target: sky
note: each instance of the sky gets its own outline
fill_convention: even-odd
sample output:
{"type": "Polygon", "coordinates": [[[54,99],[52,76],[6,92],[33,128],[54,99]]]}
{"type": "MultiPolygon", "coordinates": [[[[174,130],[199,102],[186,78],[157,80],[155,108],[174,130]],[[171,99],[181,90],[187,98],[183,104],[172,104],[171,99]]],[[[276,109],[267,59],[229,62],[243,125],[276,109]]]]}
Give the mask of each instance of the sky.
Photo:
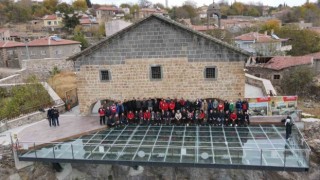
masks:
{"type": "MultiPolygon", "coordinates": [[[[264,5],[274,6],[278,6],[280,4],[286,3],[287,5],[292,6],[299,6],[305,3],[307,1],[305,0],[236,0],[237,2],[250,3],[257,3],[259,2],[263,4],[264,5]]],[[[91,0],[92,3],[101,4],[113,4],[118,6],[123,3],[136,3],[139,1],[137,0],[91,0]]],[[[187,0],[168,0],[168,3],[170,7],[175,6],[180,6],[187,0]]],[[[212,3],[214,1],[212,0],[194,0],[192,1],[196,2],[198,7],[204,5],[208,5],[212,3]]],[[[161,3],[165,5],[165,0],[148,0],[150,1],[154,4],[157,3],[161,3]]],[[[234,0],[224,0],[230,3],[236,1],[234,0]]],[[[315,2],[318,0],[309,0],[309,2],[315,2]]],[[[215,2],[219,2],[221,0],[215,0],[215,2]]]]}

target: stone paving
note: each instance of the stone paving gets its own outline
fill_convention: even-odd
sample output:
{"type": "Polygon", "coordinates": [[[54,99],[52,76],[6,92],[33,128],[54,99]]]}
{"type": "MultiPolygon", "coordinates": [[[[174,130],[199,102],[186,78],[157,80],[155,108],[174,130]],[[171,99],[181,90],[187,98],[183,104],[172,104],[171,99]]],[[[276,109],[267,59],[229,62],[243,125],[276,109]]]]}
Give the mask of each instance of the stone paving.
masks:
{"type": "Polygon", "coordinates": [[[99,118],[96,116],[90,116],[82,117],[84,116],[65,115],[61,115],[59,119],[60,126],[54,127],[55,126],[50,127],[48,121],[49,120],[43,120],[39,122],[35,125],[27,127],[17,134],[19,142],[50,142],[55,141],[85,133],[86,133],[104,128],[107,126],[101,126],[99,123],[99,118]]]}

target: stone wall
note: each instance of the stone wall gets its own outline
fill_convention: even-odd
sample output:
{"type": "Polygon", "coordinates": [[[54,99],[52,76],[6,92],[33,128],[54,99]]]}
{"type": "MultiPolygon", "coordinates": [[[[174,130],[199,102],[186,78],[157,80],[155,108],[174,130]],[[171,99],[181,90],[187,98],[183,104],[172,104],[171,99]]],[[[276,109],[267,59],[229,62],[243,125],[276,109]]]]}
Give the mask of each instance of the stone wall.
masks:
{"type": "Polygon", "coordinates": [[[64,59],[32,59],[28,60],[23,60],[22,63],[23,68],[27,69],[23,75],[26,77],[30,75],[35,75],[41,80],[47,80],[48,77],[50,77],[50,71],[52,71],[55,66],[60,70],[69,71],[73,71],[73,62],[71,61],[67,61],[64,59]]]}
{"type": "Polygon", "coordinates": [[[194,32],[190,30],[186,30],[182,25],[177,25],[167,19],[163,20],[157,17],[151,17],[139,23],[112,37],[103,43],[99,43],[99,49],[95,46],[90,49],[90,54],[86,56],[80,56],[75,63],[75,67],[78,71],[82,65],[103,65],[124,64],[124,61],[128,59],[139,59],[170,58],[187,57],[188,62],[222,62],[235,62],[244,61],[249,57],[238,49],[216,39],[211,39],[205,36],[197,34],[199,32],[194,32]]]}
{"type": "Polygon", "coordinates": [[[21,83],[23,80],[22,76],[19,74],[16,74],[0,79],[0,84],[12,84],[21,83]]]}
{"type": "Polygon", "coordinates": [[[188,58],[169,58],[165,59],[142,59],[126,60],[124,64],[114,65],[93,65],[81,66],[81,70],[77,73],[78,83],[78,95],[81,114],[88,114],[91,110],[91,105],[98,100],[106,99],[115,100],[129,100],[133,98],[154,97],[160,98],[164,97],[177,98],[183,97],[186,99],[194,100],[197,98],[212,98],[216,97],[222,99],[234,99],[243,98],[244,94],[245,74],[243,70],[244,62],[188,62],[188,58]],[[161,66],[163,75],[162,80],[150,80],[150,66],[155,64],[161,66]],[[215,66],[217,71],[217,78],[213,80],[204,79],[204,72],[206,66],[215,66]],[[100,70],[108,70],[111,74],[111,80],[106,82],[101,82],[99,74],[100,70]]]}
{"type": "Polygon", "coordinates": [[[271,85],[271,81],[266,79],[259,78],[255,76],[248,74],[244,75],[246,76],[245,82],[248,84],[258,87],[262,89],[264,95],[267,96],[265,95],[270,95],[270,91],[271,91],[273,95],[277,95],[277,93],[272,84],[271,85]]]}

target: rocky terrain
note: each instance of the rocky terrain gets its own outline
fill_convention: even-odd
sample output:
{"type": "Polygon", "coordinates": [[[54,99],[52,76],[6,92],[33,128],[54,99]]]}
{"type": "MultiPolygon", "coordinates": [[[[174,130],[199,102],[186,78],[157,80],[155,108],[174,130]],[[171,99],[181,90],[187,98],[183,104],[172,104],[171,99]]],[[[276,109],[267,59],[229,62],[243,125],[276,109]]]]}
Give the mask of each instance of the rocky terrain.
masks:
{"type": "Polygon", "coordinates": [[[114,165],[80,164],[68,164],[64,165],[64,171],[61,173],[56,173],[50,164],[40,163],[36,163],[20,170],[16,170],[14,164],[10,147],[0,147],[0,154],[2,154],[0,164],[0,169],[1,179],[10,179],[15,180],[24,179],[28,180],[47,179],[45,180],[64,179],[70,180],[77,179],[106,179],[110,180],[145,179],[163,179],[167,180],[176,179],[200,179],[220,179],[229,180],[233,179],[246,180],[269,179],[276,180],[282,179],[289,180],[320,180],[320,121],[310,126],[304,131],[304,135],[312,151],[310,155],[310,168],[308,172],[299,172],[267,171],[240,170],[220,169],[185,168],[172,167],[138,167],[136,170],[131,167],[114,165]]]}

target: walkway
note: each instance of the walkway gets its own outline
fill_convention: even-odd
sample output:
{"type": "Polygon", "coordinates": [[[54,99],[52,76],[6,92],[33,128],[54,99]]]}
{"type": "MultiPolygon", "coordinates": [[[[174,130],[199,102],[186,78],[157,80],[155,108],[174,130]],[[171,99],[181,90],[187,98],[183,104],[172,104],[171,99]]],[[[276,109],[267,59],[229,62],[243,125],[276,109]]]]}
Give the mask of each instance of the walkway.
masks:
{"type": "Polygon", "coordinates": [[[87,133],[93,131],[106,128],[106,126],[100,126],[99,122],[98,117],[94,116],[88,116],[86,117],[70,115],[61,115],[59,119],[60,126],[54,127],[49,127],[48,120],[43,120],[39,122],[35,125],[27,127],[18,133],[18,141],[35,142],[33,141],[40,142],[50,142],[60,140],[65,138],[87,133]]]}

